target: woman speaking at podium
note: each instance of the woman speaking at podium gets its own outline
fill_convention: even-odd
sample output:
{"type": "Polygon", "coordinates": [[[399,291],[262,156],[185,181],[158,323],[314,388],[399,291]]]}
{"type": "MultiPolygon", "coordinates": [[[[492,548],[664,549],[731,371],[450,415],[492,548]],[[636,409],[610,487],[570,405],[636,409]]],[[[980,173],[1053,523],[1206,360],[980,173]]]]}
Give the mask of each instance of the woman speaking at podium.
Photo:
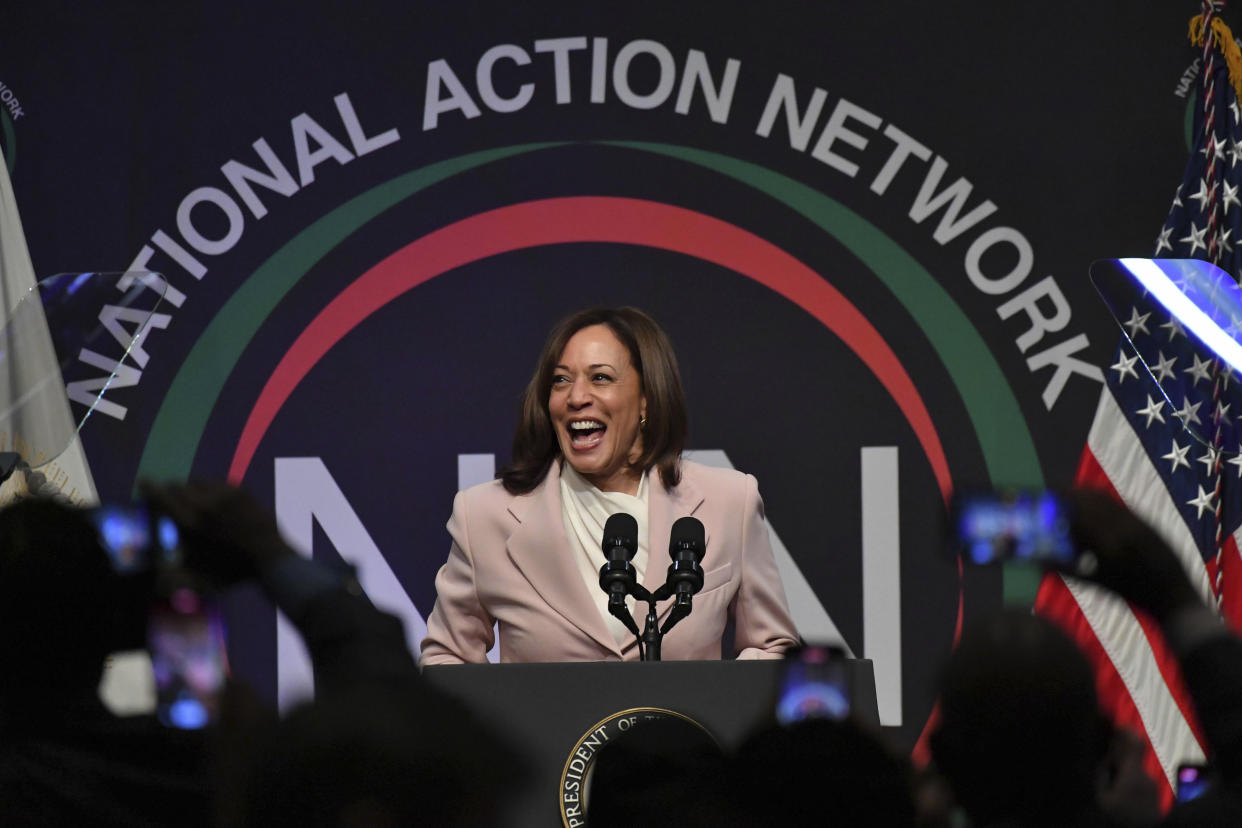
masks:
{"type": "MultiPolygon", "coordinates": [[[[720,658],[726,623],[733,621],[735,648],[740,658],[778,657],[797,639],[771,549],[756,481],[752,476],[681,460],[689,420],[676,361],[667,336],[651,318],[635,308],[596,308],[572,314],[552,329],[524,393],[511,464],[494,480],[457,493],[448,527],[452,542],[448,559],[436,577],[437,598],[422,645],[422,664],[484,662],[498,628],[502,662],[638,660],[635,636],[607,610],[607,594],[599,587],[604,523],[616,512],[630,513],[638,522],[638,550],[633,559],[640,583],[653,593],[664,581],[669,561],[666,550],[672,522],[687,515],[698,519],[705,527],[704,585],[693,599],[693,612],[670,630],[662,645],[664,660],[720,658]]],[[[646,609],[626,601],[641,626],[646,609]]],[[[659,607],[662,621],[673,602],[670,598],[659,607]]]]}

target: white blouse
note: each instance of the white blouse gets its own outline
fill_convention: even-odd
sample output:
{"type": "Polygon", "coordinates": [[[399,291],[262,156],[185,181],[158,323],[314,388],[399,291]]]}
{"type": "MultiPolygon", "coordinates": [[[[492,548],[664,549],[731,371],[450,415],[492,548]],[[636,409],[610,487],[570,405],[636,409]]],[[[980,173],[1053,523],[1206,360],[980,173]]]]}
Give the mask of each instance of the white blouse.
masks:
{"type": "MultiPolygon", "coordinates": [[[[645,471],[641,478],[637,495],[601,491],[576,472],[567,462],[562,462],[560,481],[563,520],[568,541],[588,590],[618,644],[623,644],[634,637],[622,622],[608,612],[608,595],[599,587],[599,573],[606,561],[602,546],[605,523],[612,515],[624,512],[634,517],[638,526],[638,550],[631,562],[636,569],[638,582],[642,584],[649,558],[648,519],[648,478],[645,471]]],[[[627,599],[627,606],[634,615],[635,600],[632,596],[627,599]]]]}

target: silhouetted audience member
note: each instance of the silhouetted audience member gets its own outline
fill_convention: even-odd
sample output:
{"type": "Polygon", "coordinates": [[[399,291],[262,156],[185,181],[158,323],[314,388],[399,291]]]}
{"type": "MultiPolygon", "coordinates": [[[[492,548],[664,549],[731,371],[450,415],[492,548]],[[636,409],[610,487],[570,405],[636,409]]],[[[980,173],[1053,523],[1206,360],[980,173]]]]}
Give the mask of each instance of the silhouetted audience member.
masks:
{"type": "Polygon", "coordinates": [[[49,500],[24,500],[0,511],[0,708],[0,819],[14,825],[207,825],[211,819],[211,793],[204,736],[200,733],[169,730],[149,716],[119,718],[106,711],[97,693],[105,658],[117,645],[119,632],[133,614],[123,604],[121,587],[85,513],[49,500]]]}
{"type": "MultiPolygon", "coordinates": [[[[940,721],[930,740],[935,766],[945,775],[957,801],[976,826],[1089,826],[1110,824],[1097,800],[1099,781],[1107,772],[1114,731],[1099,709],[1092,670],[1078,648],[1051,623],[1026,612],[1010,611],[967,630],[949,661],[940,688],[940,721]]],[[[1159,816],[1152,788],[1150,819],[1159,816]]]]}
{"type": "MultiPolygon", "coordinates": [[[[1154,785],[1141,771],[1143,744],[1134,734],[1112,732],[1096,705],[1093,673],[1072,642],[1049,622],[1021,613],[1008,613],[966,634],[950,661],[942,685],[941,721],[930,742],[935,762],[975,826],[1041,826],[1150,825],[1160,821],[1154,785]]],[[[1230,633],[1193,585],[1176,554],[1157,533],[1119,503],[1100,492],[1071,492],[1072,524],[1078,554],[1071,573],[1113,591],[1154,620],[1178,660],[1217,774],[1214,786],[1200,799],[1173,807],[1163,826],[1242,826],[1242,640],[1230,633]]]]}
{"type": "Polygon", "coordinates": [[[677,826],[681,828],[748,828],[770,825],[791,827],[837,825],[905,828],[915,824],[910,765],[867,729],[853,720],[811,719],[788,726],[772,725],[760,729],[731,754],[723,753],[710,736],[691,723],[672,718],[642,723],[599,752],[590,786],[588,820],[590,828],[619,828],[631,826],[677,826]]]}
{"type": "Polygon", "coordinates": [[[207,825],[217,821],[217,780],[226,781],[221,817],[235,824],[405,825],[495,825],[504,795],[522,774],[507,772],[517,759],[462,707],[423,685],[399,620],[373,608],[352,576],[344,577],[294,553],[281,538],[273,518],[243,491],[220,483],[145,486],[145,498],[179,525],[186,569],[223,587],[254,579],[301,632],[314,666],[317,700],[282,724],[269,715],[236,720],[213,731],[181,731],[163,726],[152,716],[116,717],[104,708],[96,693],[105,655],[116,646],[119,629],[133,636],[134,618],[145,618],[151,583],[122,590],[85,512],[48,500],[26,500],[0,511],[0,753],[0,822],[25,825],[207,825]],[[410,806],[419,797],[424,800],[416,819],[410,806]],[[308,801],[320,805],[314,817],[303,807],[308,801]],[[238,780],[262,778],[264,789],[238,780]]]}
{"type": "Polygon", "coordinates": [[[1113,499],[1099,493],[1084,491],[1073,493],[1074,516],[1073,527],[1078,544],[1085,552],[1080,558],[1078,574],[1117,593],[1154,620],[1178,661],[1209,749],[1209,759],[1215,767],[1216,782],[1201,798],[1175,806],[1165,821],[1165,826],[1242,826],[1242,640],[1227,630],[1217,615],[1196,590],[1174,552],[1155,531],[1113,499]]]}
{"type": "Polygon", "coordinates": [[[729,779],[734,815],[728,826],[780,825],[785,826],[867,825],[882,828],[915,825],[911,769],[907,760],[894,752],[871,730],[853,719],[810,719],[787,726],[773,726],[760,731],[747,740],[737,752],[729,779]]]}
{"type": "Polygon", "coordinates": [[[236,789],[227,786],[222,828],[262,828],[279,824],[307,828],[413,826],[457,826],[461,828],[488,828],[505,825],[505,807],[509,794],[528,780],[516,753],[454,701],[403,689],[364,685],[300,707],[267,732],[255,737],[237,769],[236,789]]]}
{"type": "Polygon", "coordinates": [[[587,805],[589,828],[622,828],[665,825],[692,826],[720,825],[719,800],[725,790],[719,783],[726,772],[725,756],[713,738],[699,726],[675,716],[641,722],[598,752],[592,771],[587,805]]]}

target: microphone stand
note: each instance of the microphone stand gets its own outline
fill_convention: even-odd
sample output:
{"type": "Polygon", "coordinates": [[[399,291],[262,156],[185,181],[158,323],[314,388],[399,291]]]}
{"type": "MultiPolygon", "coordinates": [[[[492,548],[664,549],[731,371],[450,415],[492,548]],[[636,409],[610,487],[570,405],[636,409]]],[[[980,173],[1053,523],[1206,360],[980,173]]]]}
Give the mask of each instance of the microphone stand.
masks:
{"type": "Polygon", "coordinates": [[[660,661],[662,632],[657,629],[656,603],[661,599],[657,597],[659,591],[654,595],[638,584],[633,584],[630,588],[630,592],[637,600],[648,602],[648,611],[643,632],[640,636],[635,621],[623,604],[617,609],[610,605],[610,612],[621,620],[637,638],[641,661],[660,661]]]}
{"type": "Polygon", "coordinates": [[[644,661],[660,661],[662,638],[677,623],[692,612],[692,593],[677,591],[675,604],[663,626],[659,627],[657,615],[657,603],[673,595],[674,586],[671,580],[662,586],[654,593],[649,593],[639,585],[634,597],[648,602],[648,611],[642,636],[639,640],[640,648],[640,659],[644,661]]]}
{"type": "Polygon", "coordinates": [[[656,601],[653,596],[649,595],[648,612],[642,637],[640,641],[640,660],[645,661],[661,661],[661,645],[664,631],[659,630],[656,607],[656,601]],[[641,648],[645,644],[645,651],[641,648]]]}

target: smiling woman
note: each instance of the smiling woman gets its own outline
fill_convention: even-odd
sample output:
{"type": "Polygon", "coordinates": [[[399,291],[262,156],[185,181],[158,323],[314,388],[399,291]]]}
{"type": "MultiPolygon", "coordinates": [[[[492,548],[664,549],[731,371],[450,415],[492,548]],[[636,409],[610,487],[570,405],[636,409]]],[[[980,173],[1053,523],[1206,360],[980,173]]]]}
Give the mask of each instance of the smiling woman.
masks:
{"type": "Polygon", "coordinates": [[[556,326],[547,339],[523,398],[521,421],[515,435],[512,464],[500,473],[506,489],[514,494],[530,492],[542,481],[554,459],[567,458],[573,469],[587,477],[604,471],[622,488],[612,489],[601,479],[591,479],[598,489],[624,491],[632,495],[638,479],[650,468],[656,468],[665,487],[675,487],[679,482],[679,460],[688,428],[688,416],[677,363],[667,336],[649,316],[633,308],[608,309],[598,308],[575,313],[556,326]],[[582,429],[585,433],[576,443],[570,434],[582,429]],[[605,443],[609,425],[614,426],[611,438],[605,443]]]}
{"type": "MultiPolygon", "coordinates": [[[[734,644],[739,657],[777,657],[797,639],[775,564],[755,478],[732,470],[710,469],[681,459],[688,419],[676,360],[666,335],[650,317],[635,308],[596,308],[575,313],[552,329],[525,392],[510,465],[496,480],[458,493],[448,527],[452,540],[449,558],[436,577],[437,599],[421,649],[424,664],[484,661],[499,629],[501,661],[637,660],[637,642],[607,609],[607,594],[598,586],[604,524],[617,512],[632,515],[638,525],[638,548],[632,560],[639,582],[652,593],[663,581],[663,567],[651,564],[650,549],[667,542],[674,520],[694,515],[705,527],[704,584],[691,613],[664,641],[666,659],[719,659],[727,622],[734,622],[734,644]]],[[[672,598],[658,605],[661,618],[672,610],[672,598]]]]}
{"type": "Polygon", "coordinates": [[[605,324],[598,324],[578,330],[566,344],[552,379],[548,407],[562,455],[575,470],[599,490],[637,494],[642,473],[636,464],[642,453],[642,427],[646,425],[646,399],[642,392],[642,379],[631,362],[625,347],[605,324]]]}

